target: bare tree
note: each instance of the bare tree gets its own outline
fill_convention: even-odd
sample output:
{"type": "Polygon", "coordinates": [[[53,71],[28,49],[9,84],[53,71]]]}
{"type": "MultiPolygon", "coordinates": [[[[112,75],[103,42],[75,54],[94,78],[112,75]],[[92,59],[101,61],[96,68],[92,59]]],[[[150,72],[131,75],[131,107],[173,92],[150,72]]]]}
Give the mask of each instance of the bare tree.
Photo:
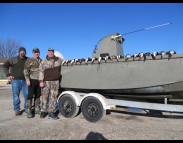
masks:
{"type": "Polygon", "coordinates": [[[18,50],[21,44],[15,40],[11,39],[7,39],[6,41],[2,39],[0,39],[0,58],[10,58],[15,56],[18,55],[18,50]]]}

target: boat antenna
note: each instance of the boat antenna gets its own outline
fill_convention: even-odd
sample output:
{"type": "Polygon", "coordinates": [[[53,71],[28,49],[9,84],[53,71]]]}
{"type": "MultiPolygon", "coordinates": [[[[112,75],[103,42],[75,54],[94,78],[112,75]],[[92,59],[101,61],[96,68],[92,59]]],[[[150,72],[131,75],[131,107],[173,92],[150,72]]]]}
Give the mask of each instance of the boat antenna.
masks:
{"type": "Polygon", "coordinates": [[[145,30],[148,30],[153,28],[157,28],[158,27],[168,25],[173,23],[170,22],[168,23],[158,25],[145,28],[137,30],[130,32],[122,34],[123,35],[125,35],[137,32],[145,30]]]}
{"type": "MultiPolygon", "coordinates": [[[[130,32],[122,34],[123,35],[125,35],[137,32],[145,30],[150,30],[148,29],[156,28],[161,26],[165,26],[173,23],[170,22],[168,23],[166,23],[162,24],[149,27],[137,30],[130,32]]],[[[108,35],[104,37],[99,40],[95,46],[95,49],[93,50],[96,50],[98,45],[101,40],[108,36],[110,35],[108,35]]],[[[109,34],[112,35],[114,34],[109,34]]]]}

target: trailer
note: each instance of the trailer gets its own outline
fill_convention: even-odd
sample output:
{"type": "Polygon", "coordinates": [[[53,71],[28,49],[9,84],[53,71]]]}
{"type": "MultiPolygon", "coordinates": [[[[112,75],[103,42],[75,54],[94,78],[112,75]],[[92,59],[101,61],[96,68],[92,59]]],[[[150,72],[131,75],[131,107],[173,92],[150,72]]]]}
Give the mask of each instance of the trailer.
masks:
{"type": "Polygon", "coordinates": [[[130,101],[118,99],[115,99],[107,98],[102,95],[98,93],[83,93],[72,91],[64,91],[59,95],[57,99],[59,111],[64,117],[68,118],[72,118],[78,115],[82,112],[82,113],[84,117],[87,121],[95,123],[102,119],[106,114],[108,110],[112,110],[116,109],[117,106],[126,107],[139,108],[145,110],[149,110],[162,112],[162,111],[174,113],[183,113],[183,105],[180,105],[168,104],[168,100],[165,94],[164,102],[163,104],[159,103],[153,103],[134,101],[130,101]]]}

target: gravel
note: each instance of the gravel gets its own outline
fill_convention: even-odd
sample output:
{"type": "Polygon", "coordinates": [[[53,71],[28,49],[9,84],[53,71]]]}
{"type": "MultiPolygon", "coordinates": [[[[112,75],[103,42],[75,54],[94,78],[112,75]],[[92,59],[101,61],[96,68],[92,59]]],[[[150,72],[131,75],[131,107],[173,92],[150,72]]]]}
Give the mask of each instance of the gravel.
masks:
{"type": "MultiPolygon", "coordinates": [[[[149,114],[142,110],[138,110],[134,111],[132,109],[124,108],[119,108],[119,107],[115,110],[113,110],[96,123],[89,122],[83,117],[82,113],[77,116],[73,118],[66,118],[59,114],[59,120],[52,120],[47,117],[44,119],[40,119],[39,115],[36,114],[34,118],[29,119],[26,117],[26,113],[24,113],[20,116],[15,116],[12,103],[11,86],[0,86],[0,114],[1,112],[0,121],[0,139],[3,140],[183,140],[183,114],[177,114],[173,113],[163,112],[163,116],[159,117],[154,116],[149,114]]],[[[23,107],[23,97],[21,92],[20,98],[21,96],[21,107],[23,107]]]]}

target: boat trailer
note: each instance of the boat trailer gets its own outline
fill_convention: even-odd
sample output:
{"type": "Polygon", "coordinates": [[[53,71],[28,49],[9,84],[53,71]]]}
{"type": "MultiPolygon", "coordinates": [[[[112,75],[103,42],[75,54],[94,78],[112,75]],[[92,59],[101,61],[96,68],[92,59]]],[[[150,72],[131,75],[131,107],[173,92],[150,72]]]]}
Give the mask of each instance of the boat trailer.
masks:
{"type": "Polygon", "coordinates": [[[135,108],[139,108],[145,110],[152,110],[152,111],[156,110],[161,112],[161,111],[173,113],[178,113],[182,114],[183,112],[183,105],[179,105],[169,104],[167,98],[165,97],[163,105],[162,103],[153,103],[134,101],[130,101],[118,99],[113,99],[107,98],[102,95],[98,93],[83,93],[71,91],[63,91],[59,96],[57,100],[58,104],[59,111],[64,117],[68,118],[72,118],[78,115],[82,112],[83,115],[86,120],[94,123],[99,121],[106,114],[108,110],[112,110],[116,109],[116,106],[135,108]]]}

